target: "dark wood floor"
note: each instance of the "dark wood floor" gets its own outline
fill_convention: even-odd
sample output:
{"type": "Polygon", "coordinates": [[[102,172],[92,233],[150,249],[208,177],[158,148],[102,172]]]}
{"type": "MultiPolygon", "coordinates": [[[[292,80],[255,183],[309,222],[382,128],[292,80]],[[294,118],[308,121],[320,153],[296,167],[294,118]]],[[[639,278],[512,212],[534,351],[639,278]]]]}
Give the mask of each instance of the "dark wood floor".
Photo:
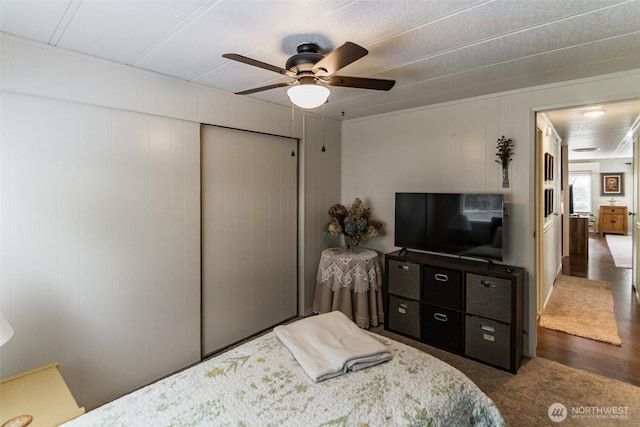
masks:
{"type": "Polygon", "coordinates": [[[562,274],[610,282],[614,301],[614,310],[622,343],[620,347],[583,338],[556,331],[538,327],[538,337],[537,356],[552,360],[565,365],[640,386],[640,309],[632,290],[631,269],[620,268],[616,267],[604,237],[589,235],[589,257],[582,255],[573,255],[563,260],[562,274]]]}

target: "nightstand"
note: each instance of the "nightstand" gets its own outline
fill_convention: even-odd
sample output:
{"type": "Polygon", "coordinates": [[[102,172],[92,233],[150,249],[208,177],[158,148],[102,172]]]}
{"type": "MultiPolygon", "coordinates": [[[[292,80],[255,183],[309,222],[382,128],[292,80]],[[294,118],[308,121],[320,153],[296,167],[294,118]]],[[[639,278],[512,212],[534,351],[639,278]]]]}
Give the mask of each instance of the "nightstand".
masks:
{"type": "Polygon", "coordinates": [[[78,406],[69,389],[63,379],[58,368],[58,363],[53,363],[0,381],[0,426],[15,417],[28,414],[34,418],[28,425],[29,427],[44,426],[57,426],[84,413],[84,408],[78,406]]]}

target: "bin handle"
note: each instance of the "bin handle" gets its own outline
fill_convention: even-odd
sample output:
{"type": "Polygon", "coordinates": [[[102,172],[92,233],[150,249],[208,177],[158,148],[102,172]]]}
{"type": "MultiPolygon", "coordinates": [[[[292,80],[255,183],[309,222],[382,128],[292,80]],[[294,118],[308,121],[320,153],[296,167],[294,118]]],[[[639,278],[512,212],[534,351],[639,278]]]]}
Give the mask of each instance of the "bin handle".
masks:
{"type": "Polygon", "coordinates": [[[446,322],[448,321],[448,317],[444,314],[440,313],[435,313],[434,316],[435,319],[442,322],[446,322]]]}
{"type": "Polygon", "coordinates": [[[497,285],[493,282],[486,280],[480,280],[481,284],[488,288],[495,288],[496,286],[497,285]]]}
{"type": "Polygon", "coordinates": [[[436,273],[434,276],[435,280],[442,282],[447,282],[449,279],[447,275],[445,274],[440,273],[436,273]]]}
{"type": "Polygon", "coordinates": [[[409,270],[409,267],[405,265],[398,265],[398,268],[404,270],[409,270]]]}

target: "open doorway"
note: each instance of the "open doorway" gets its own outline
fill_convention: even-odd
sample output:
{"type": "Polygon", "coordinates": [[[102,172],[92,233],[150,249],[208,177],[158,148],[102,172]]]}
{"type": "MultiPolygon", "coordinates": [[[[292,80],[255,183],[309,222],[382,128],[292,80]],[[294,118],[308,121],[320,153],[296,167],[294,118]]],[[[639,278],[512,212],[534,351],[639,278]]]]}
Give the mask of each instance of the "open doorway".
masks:
{"type": "Polygon", "coordinates": [[[628,235],[630,241],[637,219],[632,214],[638,211],[638,150],[634,153],[633,149],[638,140],[638,123],[640,119],[640,100],[615,103],[581,106],[558,110],[538,112],[536,142],[537,227],[540,231],[537,250],[538,315],[540,315],[552,291],[555,278],[560,275],[573,276],[610,283],[614,304],[614,312],[623,346],[616,346],[550,329],[538,327],[537,355],[570,366],[640,386],[640,355],[637,351],[640,341],[640,310],[632,284],[638,284],[633,268],[621,267],[613,257],[607,235],[613,234],[628,235]],[[615,195],[605,189],[603,179],[610,175],[622,178],[619,185],[625,187],[615,195]],[[613,224],[608,216],[601,214],[601,206],[626,207],[624,218],[616,217],[613,224]],[[571,227],[573,223],[584,222],[584,235],[580,235],[571,227]],[[584,113],[603,112],[599,117],[590,117],[584,113]],[[620,226],[623,219],[625,227],[611,231],[610,226],[620,226]],[[608,221],[603,230],[602,221],[608,221]],[[579,217],[583,221],[571,221],[579,217]],[[549,157],[554,158],[549,166],[549,157]]]}

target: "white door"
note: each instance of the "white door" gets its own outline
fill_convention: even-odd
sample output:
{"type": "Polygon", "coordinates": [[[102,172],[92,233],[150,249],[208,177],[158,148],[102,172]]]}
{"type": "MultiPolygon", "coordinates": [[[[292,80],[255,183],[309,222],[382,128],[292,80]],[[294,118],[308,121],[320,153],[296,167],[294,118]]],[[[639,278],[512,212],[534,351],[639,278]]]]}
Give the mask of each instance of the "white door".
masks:
{"type": "Polygon", "coordinates": [[[632,278],[636,293],[636,298],[640,303],[640,214],[640,133],[637,133],[633,141],[633,172],[634,180],[632,201],[630,223],[632,231],[632,278]]]}
{"type": "Polygon", "coordinates": [[[201,156],[202,202],[202,353],[206,355],[270,327],[297,314],[297,157],[291,156],[292,152],[297,152],[297,143],[293,139],[211,126],[202,126],[201,156]]]}
{"type": "Polygon", "coordinates": [[[537,314],[540,315],[544,309],[544,305],[550,294],[556,277],[562,265],[562,216],[560,199],[561,161],[561,150],[559,144],[554,135],[545,136],[539,127],[536,131],[536,180],[537,187],[536,233],[538,240],[536,249],[537,265],[537,314]]]}

